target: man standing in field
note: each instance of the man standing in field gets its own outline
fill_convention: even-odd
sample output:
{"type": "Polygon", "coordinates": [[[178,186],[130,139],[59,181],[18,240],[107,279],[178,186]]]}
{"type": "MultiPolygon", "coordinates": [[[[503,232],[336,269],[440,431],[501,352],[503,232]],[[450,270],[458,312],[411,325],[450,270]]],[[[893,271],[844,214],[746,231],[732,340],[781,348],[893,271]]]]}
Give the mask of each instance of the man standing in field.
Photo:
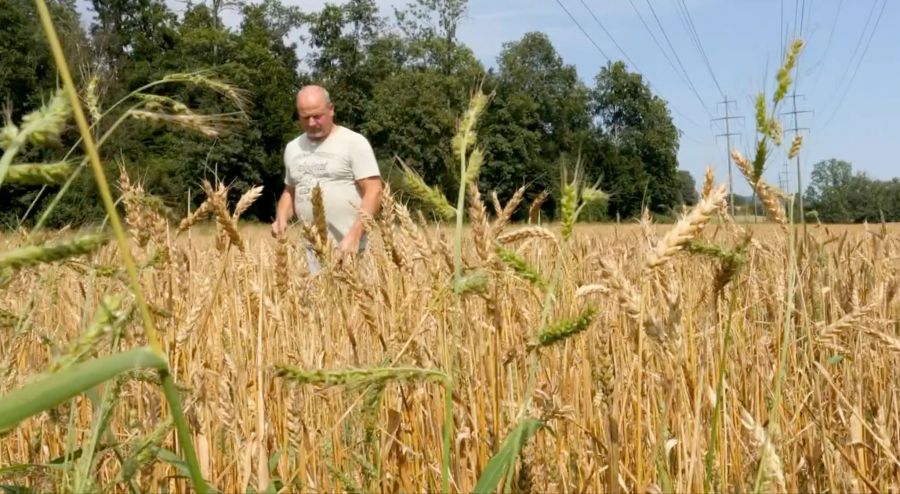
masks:
{"type": "MultiPolygon", "coordinates": [[[[366,245],[366,237],[359,210],[374,216],[380,207],[383,184],[373,149],[367,139],[359,133],[334,123],[334,107],[326,90],[319,86],[306,86],[299,91],[296,98],[297,110],[304,133],[288,143],[284,152],[285,174],[285,187],[279,200],[272,229],[273,236],[282,235],[294,213],[305,222],[313,222],[312,191],[317,184],[321,188],[329,236],[337,247],[335,254],[340,258],[362,252],[366,245]]],[[[319,271],[321,265],[309,246],[307,252],[311,272],[319,271]]]]}

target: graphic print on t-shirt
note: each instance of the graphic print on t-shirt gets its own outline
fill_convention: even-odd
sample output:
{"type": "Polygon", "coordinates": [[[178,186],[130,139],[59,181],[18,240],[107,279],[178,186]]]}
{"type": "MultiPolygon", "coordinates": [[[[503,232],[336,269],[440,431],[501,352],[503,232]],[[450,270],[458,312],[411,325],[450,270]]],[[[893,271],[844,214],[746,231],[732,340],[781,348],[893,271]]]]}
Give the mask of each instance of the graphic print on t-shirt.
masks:
{"type": "Polygon", "coordinates": [[[327,177],[327,167],[328,163],[326,158],[310,153],[299,157],[291,166],[295,168],[292,171],[297,180],[296,189],[296,193],[302,197],[306,197],[310,196],[313,188],[322,181],[323,178],[327,177]]]}

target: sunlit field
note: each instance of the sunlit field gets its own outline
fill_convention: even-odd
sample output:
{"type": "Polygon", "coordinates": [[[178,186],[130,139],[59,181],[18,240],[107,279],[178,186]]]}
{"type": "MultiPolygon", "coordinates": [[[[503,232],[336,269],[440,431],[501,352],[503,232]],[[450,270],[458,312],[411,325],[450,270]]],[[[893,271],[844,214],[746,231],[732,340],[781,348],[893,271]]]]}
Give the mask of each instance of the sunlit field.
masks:
{"type": "MultiPolygon", "coordinates": [[[[223,493],[277,489],[294,492],[433,492],[441,489],[447,363],[453,361],[449,471],[452,491],[471,492],[510,431],[527,419],[537,425],[500,485],[514,492],[664,492],[738,491],[897,492],[900,487],[900,304],[895,298],[900,268],[900,225],[818,226],[796,227],[796,236],[773,224],[734,224],[720,213],[684,248],[659,262],[656,254],[673,226],[642,224],[576,225],[570,241],[562,238],[559,225],[504,224],[503,213],[476,214],[464,230],[462,262],[475,279],[456,301],[453,279],[452,226],[422,225],[388,197],[384,214],[370,224],[370,248],[357,262],[330,264],[314,278],[307,273],[302,229],[295,225],[281,241],[271,238],[267,225],[238,226],[235,238],[209,223],[178,231],[145,207],[128,208],[132,251],[140,268],[140,280],[181,395],[204,479],[223,493]]],[[[66,485],[106,486],[120,492],[183,489],[189,485],[173,425],[153,372],[136,369],[53,410],[27,419],[0,440],[0,481],[46,491],[66,485]],[[81,464],[87,445],[93,445],[91,468],[81,464]],[[99,420],[109,423],[105,433],[91,440],[99,420]]],[[[0,302],[1,394],[91,357],[147,344],[114,243],[96,253],[15,271],[0,302]]],[[[2,251],[21,245],[23,235],[5,234],[2,251]]],[[[71,233],[47,233],[48,240],[71,233]]]]}

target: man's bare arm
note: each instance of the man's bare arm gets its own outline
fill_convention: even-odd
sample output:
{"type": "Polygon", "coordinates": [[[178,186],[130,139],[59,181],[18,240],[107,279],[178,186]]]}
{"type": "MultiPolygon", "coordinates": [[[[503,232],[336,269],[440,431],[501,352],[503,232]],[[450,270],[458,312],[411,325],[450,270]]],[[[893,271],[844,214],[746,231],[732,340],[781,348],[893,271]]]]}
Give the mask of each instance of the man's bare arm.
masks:
{"type": "MultiPolygon", "coordinates": [[[[362,179],[356,181],[362,196],[360,210],[373,217],[379,212],[381,204],[382,195],[384,187],[381,177],[371,177],[362,179]]],[[[364,226],[361,218],[357,218],[350,230],[341,242],[340,250],[349,253],[356,253],[361,239],[364,232],[364,226]]]]}
{"type": "Polygon", "coordinates": [[[277,236],[281,234],[286,230],[288,223],[294,214],[295,187],[286,185],[277,204],[275,220],[272,225],[272,235],[277,236]]]}

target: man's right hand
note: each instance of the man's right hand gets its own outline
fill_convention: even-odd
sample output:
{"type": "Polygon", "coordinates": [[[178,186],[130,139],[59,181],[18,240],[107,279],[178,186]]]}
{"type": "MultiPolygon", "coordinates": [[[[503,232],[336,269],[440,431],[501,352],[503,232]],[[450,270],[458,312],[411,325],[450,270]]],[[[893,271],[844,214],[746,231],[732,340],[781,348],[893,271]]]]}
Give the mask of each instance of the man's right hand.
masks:
{"type": "Polygon", "coordinates": [[[287,228],[287,221],[280,219],[276,219],[272,224],[271,232],[272,230],[272,236],[276,238],[284,233],[287,228]]]}

